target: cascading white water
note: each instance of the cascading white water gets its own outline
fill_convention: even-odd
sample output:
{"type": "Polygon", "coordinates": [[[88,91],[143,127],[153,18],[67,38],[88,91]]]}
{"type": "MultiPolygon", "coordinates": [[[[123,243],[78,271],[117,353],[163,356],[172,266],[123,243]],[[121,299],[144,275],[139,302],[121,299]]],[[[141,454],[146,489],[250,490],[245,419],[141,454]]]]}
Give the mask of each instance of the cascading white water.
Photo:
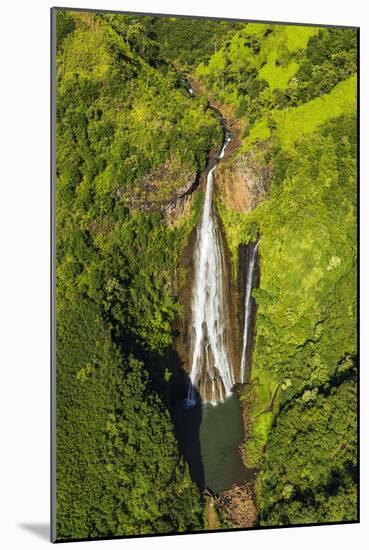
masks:
{"type": "MultiPolygon", "coordinates": [[[[193,340],[192,361],[189,386],[187,398],[187,404],[192,405],[196,403],[196,390],[200,392],[203,401],[208,401],[214,404],[229,395],[234,384],[234,378],[226,343],[225,326],[225,297],[223,285],[223,264],[219,230],[212,203],[213,187],[213,174],[216,164],[208,172],[203,210],[200,223],[197,229],[197,237],[194,256],[195,276],[192,299],[192,324],[193,340]]],[[[225,150],[231,139],[228,133],[218,159],[223,158],[225,150]]]]}
{"type": "Polygon", "coordinates": [[[254,277],[254,272],[255,268],[256,258],[259,241],[254,245],[251,255],[251,258],[248,264],[248,267],[246,279],[245,311],[245,315],[243,337],[243,343],[241,360],[240,375],[240,380],[243,384],[246,380],[246,363],[250,338],[250,324],[251,320],[252,298],[252,293],[254,277]]]}

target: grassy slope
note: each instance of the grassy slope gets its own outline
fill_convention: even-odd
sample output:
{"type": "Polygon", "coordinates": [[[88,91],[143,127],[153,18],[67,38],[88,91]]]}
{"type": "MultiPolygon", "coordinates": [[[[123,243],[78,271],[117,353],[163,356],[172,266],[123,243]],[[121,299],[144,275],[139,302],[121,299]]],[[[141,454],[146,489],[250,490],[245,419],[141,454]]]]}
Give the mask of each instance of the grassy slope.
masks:
{"type": "Polygon", "coordinates": [[[261,24],[248,24],[231,38],[230,43],[225,45],[206,63],[202,63],[198,66],[196,74],[207,83],[209,90],[225,102],[231,103],[238,108],[245,96],[251,94],[246,81],[251,81],[251,88],[256,79],[267,85],[263,92],[267,102],[270,91],[277,89],[284,90],[295,75],[301,63],[302,54],[310,37],[314,36],[319,32],[319,28],[285,26],[261,24]]]}
{"type": "Polygon", "coordinates": [[[333,118],[338,117],[343,114],[350,114],[356,110],[356,85],[357,87],[356,75],[353,75],[346,80],[339,83],[327,94],[309,101],[297,107],[281,110],[276,110],[272,112],[272,117],[262,118],[254,125],[249,135],[245,140],[242,147],[243,152],[247,151],[254,144],[269,138],[271,134],[270,126],[272,123],[275,128],[273,135],[277,137],[279,143],[283,149],[288,150],[300,136],[309,134],[317,130],[319,126],[333,118]]]}
{"type": "Polygon", "coordinates": [[[315,27],[308,27],[280,26],[277,33],[273,33],[273,40],[267,42],[267,46],[264,54],[266,58],[266,62],[259,71],[259,78],[266,80],[271,89],[285,89],[290,81],[295,75],[300,64],[295,60],[288,61],[283,65],[279,64],[279,52],[281,48],[281,44],[285,44],[288,52],[292,53],[305,48],[310,37],[318,33],[319,29],[315,27]]]}

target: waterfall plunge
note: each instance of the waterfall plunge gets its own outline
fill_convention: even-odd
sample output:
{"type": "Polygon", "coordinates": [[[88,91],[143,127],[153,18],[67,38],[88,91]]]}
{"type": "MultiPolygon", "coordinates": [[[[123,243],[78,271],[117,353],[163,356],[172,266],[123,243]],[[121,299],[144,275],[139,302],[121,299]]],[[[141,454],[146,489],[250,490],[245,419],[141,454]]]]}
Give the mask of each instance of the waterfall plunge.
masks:
{"type": "Polygon", "coordinates": [[[249,348],[251,341],[251,336],[250,331],[251,325],[252,297],[252,292],[255,276],[255,269],[257,253],[259,241],[252,246],[251,253],[251,257],[248,263],[248,266],[246,278],[245,312],[243,339],[240,373],[240,379],[241,383],[246,383],[247,365],[247,358],[249,354],[249,348]]]}
{"type": "MultiPolygon", "coordinates": [[[[201,394],[203,401],[209,401],[214,404],[230,395],[234,382],[234,378],[227,348],[225,329],[226,316],[225,311],[225,295],[223,285],[223,264],[220,235],[212,203],[213,185],[213,174],[216,165],[208,171],[204,204],[201,219],[197,231],[197,237],[194,256],[195,276],[192,299],[192,321],[193,345],[190,381],[186,403],[193,406],[196,402],[196,389],[201,394]]],[[[219,158],[223,158],[225,150],[232,137],[227,133],[219,158]]]]}

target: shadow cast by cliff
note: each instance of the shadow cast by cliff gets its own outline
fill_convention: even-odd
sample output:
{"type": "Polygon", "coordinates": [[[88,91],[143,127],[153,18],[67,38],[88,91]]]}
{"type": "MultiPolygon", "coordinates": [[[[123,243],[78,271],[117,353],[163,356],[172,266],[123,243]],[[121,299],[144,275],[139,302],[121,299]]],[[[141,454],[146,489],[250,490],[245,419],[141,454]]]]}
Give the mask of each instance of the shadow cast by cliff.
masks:
{"type": "Polygon", "coordinates": [[[172,351],[170,360],[172,367],[171,371],[172,375],[170,385],[170,410],[176,436],[182,453],[189,466],[191,477],[201,491],[205,490],[205,475],[203,462],[201,453],[200,436],[200,428],[202,420],[202,400],[200,395],[195,388],[195,392],[196,404],[190,407],[186,402],[189,380],[188,375],[181,364],[180,358],[176,352],[172,351]]]}

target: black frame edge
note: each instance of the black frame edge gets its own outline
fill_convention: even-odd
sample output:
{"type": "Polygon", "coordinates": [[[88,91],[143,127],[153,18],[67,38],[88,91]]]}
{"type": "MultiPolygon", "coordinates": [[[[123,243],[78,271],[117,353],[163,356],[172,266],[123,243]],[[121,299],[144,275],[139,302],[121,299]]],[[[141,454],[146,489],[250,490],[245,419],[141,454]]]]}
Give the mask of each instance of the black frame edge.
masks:
{"type": "Polygon", "coordinates": [[[360,27],[356,28],[357,36],[357,107],[356,111],[357,121],[357,138],[356,161],[357,183],[357,211],[356,215],[357,223],[357,271],[356,275],[357,279],[357,305],[356,309],[357,313],[357,364],[358,368],[357,377],[357,386],[356,390],[357,398],[357,475],[357,522],[360,523],[360,505],[361,491],[360,482],[361,478],[360,471],[361,466],[360,455],[360,405],[361,401],[360,384],[360,375],[361,371],[360,358],[360,265],[361,261],[360,252],[360,172],[360,75],[360,27]]]}
{"type": "Polygon", "coordinates": [[[56,182],[56,18],[57,8],[50,8],[50,123],[50,219],[50,270],[51,274],[50,297],[51,304],[50,311],[50,377],[51,383],[50,392],[51,396],[50,403],[50,542],[56,542],[56,302],[56,281],[55,277],[56,259],[56,211],[55,204],[56,182]]]}
{"type": "Polygon", "coordinates": [[[233,18],[199,15],[178,14],[164,13],[141,12],[98,8],[84,8],[60,6],[53,6],[52,10],[83,12],[105,13],[118,14],[130,16],[144,16],[167,17],[190,19],[198,19],[233,22],[247,22],[252,23],[281,25],[298,26],[303,26],[325,28],[344,28],[359,29],[359,27],[354,25],[344,25],[324,24],[300,22],[293,22],[274,20],[252,19],[233,18]]]}

